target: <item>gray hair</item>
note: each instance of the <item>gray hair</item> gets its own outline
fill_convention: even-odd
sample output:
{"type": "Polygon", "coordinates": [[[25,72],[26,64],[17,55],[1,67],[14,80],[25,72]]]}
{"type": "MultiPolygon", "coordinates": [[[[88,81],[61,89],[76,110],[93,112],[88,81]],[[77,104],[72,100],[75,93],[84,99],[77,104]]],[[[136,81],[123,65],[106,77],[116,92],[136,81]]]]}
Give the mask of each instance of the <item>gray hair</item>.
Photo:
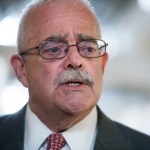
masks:
{"type": "Polygon", "coordinates": [[[32,31],[28,31],[29,28],[31,24],[30,23],[29,18],[30,14],[32,11],[33,10],[42,5],[45,5],[49,3],[54,4],[52,3],[59,2],[68,2],[66,1],[72,2],[73,5],[77,5],[80,4],[80,6],[87,7],[85,8],[89,9],[95,18],[96,18],[99,29],[98,27],[98,29],[100,34],[100,29],[97,17],[96,16],[96,14],[94,8],[93,8],[88,0],[32,0],[26,7],[23,12],[20,23],[18,32],[17,43],[17,48],[19,53],[22,52],[23,49],[26,49],[26,45],[27,45],[29,39],[28,38],[28,37],[32,37],[32,31]]]}
{"type": "Polygon", "coordinates": [[[94,82],[92,78],[86,71],[78,69],[74,70],[76,69],[69,69],[67,70],[66,70],[60,73],[57,77],[54,82],[56,85],[60,85],[66,83],[70,81],[71,82],[73,80],[77,80],[77,82],[82,82],[90,86],[91,88],[94,84],[94,82]]]}

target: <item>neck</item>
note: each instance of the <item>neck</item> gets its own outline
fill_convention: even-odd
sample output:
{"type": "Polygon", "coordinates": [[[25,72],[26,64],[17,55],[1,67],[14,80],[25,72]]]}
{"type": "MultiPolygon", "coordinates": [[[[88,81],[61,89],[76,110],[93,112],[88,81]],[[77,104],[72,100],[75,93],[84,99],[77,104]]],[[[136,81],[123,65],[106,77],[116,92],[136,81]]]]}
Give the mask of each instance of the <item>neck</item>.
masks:
{"type": "Polygon", "coordinates": [[[38,108],[37,110],[34,104],[34,108],[30,102],[29,104],[30,108],[44,124],[51,130],[56,133],[59,133],[64,131],[72,127],[72,126],[76,124],[85,118],[92,110],[88,110],[88,111],[76,114],[70,114],[57,109],[58,110],[50,109],[47,111],[40,110],[38,106],[38,108]]]}

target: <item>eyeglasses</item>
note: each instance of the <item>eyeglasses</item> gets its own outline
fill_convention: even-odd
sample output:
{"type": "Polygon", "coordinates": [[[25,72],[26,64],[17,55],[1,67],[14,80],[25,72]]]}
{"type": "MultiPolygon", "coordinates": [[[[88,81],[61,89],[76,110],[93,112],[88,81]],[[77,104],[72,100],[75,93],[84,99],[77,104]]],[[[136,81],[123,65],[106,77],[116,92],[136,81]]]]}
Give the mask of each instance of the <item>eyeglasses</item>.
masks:
{"type": "Polygon", "coordinates": [[[106,52],[106,47],[109,45],[102,40],[97,40],[93,39],[91,40],[86,40],[79,42],[73,45],[69,45],[68,43],[63,41],[63,42],[58,41],[54,40],[46,40],[44,41],[39,45],[29,49],[27,49],[20,53],[20,55],[24,55],[31,54],[30,51],[34,50],[38,50],[38,52],[41,58],[50,60],[53,59],[59,59],[64,58],[67,54],[69,50],[69,47],[76,46],[79,53],[82,57],[89,58],[95,58],[103,56],[106,52]]]}

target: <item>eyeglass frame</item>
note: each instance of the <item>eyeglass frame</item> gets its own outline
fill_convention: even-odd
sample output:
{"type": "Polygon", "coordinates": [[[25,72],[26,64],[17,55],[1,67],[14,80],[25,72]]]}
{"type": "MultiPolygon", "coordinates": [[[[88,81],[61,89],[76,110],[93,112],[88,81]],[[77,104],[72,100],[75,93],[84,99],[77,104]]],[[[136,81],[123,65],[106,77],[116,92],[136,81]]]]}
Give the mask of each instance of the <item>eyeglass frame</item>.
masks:
{"type": "Polygon", "coordinates": [[[21,56],[31,54],[27,52],[34,50],[38,50],[38,53],[41,58],[48,60],[60,59],[64,58],[67,54],[69,50],[70,47],[75,46],[77,47],[78,52],[82,57],[87,58],[92,58],[90,59],[95,58],[96,58],[104,56],[106,52],[106,47],[108,46],[108,42],[107,44],[104,40],[98,39],[88,39],[81,41],[75,43],[77,44],[73,44],[69,45],[67,42],[61,41],[59,42],[62,43],[66,44],[67,48],[67,52],[66,53],[63,57],[57,58],[46,58],[41,55],[41,48],[45,42],[46,43],[48,41],[56,41],[58,40],[47,39],[43,41],[38,45],[33,47],[25,50],[19,50],[22,52],[19,52],[19,56],[20,54],[21,56]],[[99,56],[91,57],[87,57],[81,54],[79,49],[78,47],[79,43],[85,42],[88,41],[92,41],[90,42],[94,41],[92,42],[102,41],[104,44],[105,45],[100,48],[103,48],[104,46],[105,49],[103,54],[99,56]]]}

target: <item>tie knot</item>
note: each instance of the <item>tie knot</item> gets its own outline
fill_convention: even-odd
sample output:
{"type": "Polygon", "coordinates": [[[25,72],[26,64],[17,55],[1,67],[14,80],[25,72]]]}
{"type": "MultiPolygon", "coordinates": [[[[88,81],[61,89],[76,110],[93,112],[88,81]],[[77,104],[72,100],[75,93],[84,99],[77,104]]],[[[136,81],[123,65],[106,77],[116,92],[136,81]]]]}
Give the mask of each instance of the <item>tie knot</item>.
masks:
{"type": "Polygon", "coordinates": [[[66,143],[66,142],[63,136],[61,135],[63,134],[51,134],[47,139],[47,144],[48,142],[47,149],[48,150],[60,150],[66,143]]]}

